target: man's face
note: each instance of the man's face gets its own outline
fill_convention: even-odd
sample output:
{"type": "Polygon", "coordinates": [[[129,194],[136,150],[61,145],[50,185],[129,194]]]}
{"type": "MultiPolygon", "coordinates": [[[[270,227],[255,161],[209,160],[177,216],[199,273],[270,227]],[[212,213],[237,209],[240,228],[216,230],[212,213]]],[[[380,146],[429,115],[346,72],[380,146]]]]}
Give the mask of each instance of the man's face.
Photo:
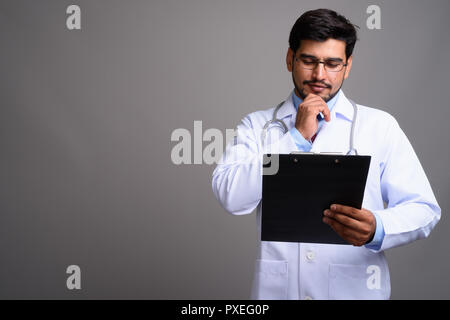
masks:
{"type": "MultiPolygon", "coordinates": [[[[352,65],[352,55],[347,61],[345,53],[346,43],[340,40],[330,39],[321,42],[310,40],[302,40],[300,46],[294,56],[294,52],[289,48],[286,59],[287,67],[292,74],[296,94],[304,100],[309,93],[317,94],[326,102],[332,99],[337,93],[348,76],[352,65]],[[327,71],[325,65],[320,63],[315,66],[310,62],[318,59],[319,61],[328,62],[329,67],[340,62],[347,65],[337,72],[327,71]]],[[[327,69],[332,70],[332,67],[327,69]]]]}

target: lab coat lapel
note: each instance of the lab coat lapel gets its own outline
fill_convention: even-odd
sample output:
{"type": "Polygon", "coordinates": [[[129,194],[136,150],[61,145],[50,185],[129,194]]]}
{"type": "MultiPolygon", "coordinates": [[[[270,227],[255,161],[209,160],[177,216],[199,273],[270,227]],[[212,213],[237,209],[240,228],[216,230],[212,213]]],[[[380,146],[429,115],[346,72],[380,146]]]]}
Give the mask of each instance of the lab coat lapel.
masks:
{"type": "Polygon", "coordinates": [[[292,98],[292,94],[295,94],[292,92],[284,102],[282,106],[280,108],[277,115],[278,118],[283,120],[285,118],[289,116],[292,118],[296,115],[297,111],[294,106],[292,98]]]}

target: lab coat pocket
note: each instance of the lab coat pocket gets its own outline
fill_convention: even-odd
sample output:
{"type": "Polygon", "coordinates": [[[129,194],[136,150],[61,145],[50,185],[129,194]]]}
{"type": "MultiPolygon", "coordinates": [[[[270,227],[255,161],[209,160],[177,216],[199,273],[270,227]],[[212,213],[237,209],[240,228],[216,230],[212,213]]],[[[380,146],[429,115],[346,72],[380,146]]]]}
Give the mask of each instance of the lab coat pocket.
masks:
{"type": "Polygon", "coordinates": [[[336,300],[371,300],[388,299],[387,287],[385,282],[386,276],[380,267],[376,265],[354,265],[330,264],[329,269],[329,299],[336,300]]]}
{"type": "Polygon", "coordinates": [[[252,298],[262,300],[282,300],[287,299],[288,279],[288,261],[270,260],[257,260],[256,265],[255,276],[253,285],[252,298]]]}

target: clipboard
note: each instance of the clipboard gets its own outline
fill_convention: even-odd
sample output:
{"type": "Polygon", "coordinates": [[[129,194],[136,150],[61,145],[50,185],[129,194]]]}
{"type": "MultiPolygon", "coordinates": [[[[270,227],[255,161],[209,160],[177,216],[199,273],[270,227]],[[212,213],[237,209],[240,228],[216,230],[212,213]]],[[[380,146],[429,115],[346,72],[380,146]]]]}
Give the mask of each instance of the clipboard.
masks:
{"type": "Polygon", "coordinates": [[[262,194],[261,241],[270,241],[315,243],[336,244],[348,244],[328,225],[322,221],[324,210],[329,208],[332,203],[346,205],[361,209],[371,156],[324,154],[298,153],[280,154],[264,155],[263,171],[273,166],[276,159],[278,167],[275,174],[263,174],[262,194]]]}

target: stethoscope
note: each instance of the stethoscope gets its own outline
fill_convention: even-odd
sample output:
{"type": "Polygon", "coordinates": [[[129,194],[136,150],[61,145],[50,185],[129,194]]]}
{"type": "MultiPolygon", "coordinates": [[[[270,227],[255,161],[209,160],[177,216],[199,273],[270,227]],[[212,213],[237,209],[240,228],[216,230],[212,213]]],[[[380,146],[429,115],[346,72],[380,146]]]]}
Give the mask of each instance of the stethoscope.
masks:
{"type": "MultiPolygon", "coordinates": [[[[285,134],[289,131],[287,127],[283,120],[277,118],[278,111],[284,103],[286,101],[283,101],[275,108],[271,120],[267,121],[264,126],[261,133],[261,140],[263,148],[267,134],[270,125],[278,126],[282,128],[283,134],[285,134]]],[[[354,148],[354,130],[356,122],[357,116],[357,110],[358,110],[356,105],[353,101],[349,99],[354,109],[354,113],[352,121],[350,136],[350,148],[346,155],[350,155],[353,150],[355,155],[358,155],[356,148],[354,148]]]]}

